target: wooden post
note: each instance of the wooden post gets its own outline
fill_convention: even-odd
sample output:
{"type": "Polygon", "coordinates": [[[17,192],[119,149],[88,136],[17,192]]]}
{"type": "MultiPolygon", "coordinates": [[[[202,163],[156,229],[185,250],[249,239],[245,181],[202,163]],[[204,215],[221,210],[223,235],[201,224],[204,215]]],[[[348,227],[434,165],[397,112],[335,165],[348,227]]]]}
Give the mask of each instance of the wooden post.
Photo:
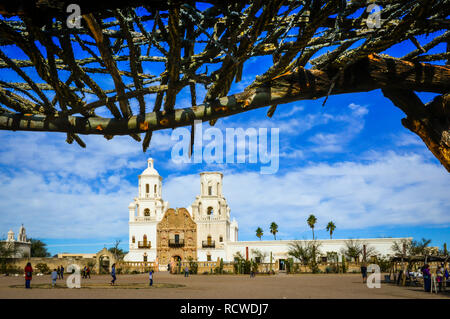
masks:
{"type": "Polygon", "coordinates": [[[406,284],[406,268],[405,264],[404,259],[406,256],[406,245],[407,244],[403,243],[403,247],[402,262],[402,267],[403,271],[402,276],[402,286],[405,286],[406,284]]]}
{"type": "Polygon", "coordinates": [[[272,250],[270,253],[270,271],[272,271],[272,261],[273,259],[272,254],[272,250]]]}
{"type": "Polygon", "coordinates": [[[366,266],[366,246],[364,243],[363,248],[363,266],[366,266]]]}

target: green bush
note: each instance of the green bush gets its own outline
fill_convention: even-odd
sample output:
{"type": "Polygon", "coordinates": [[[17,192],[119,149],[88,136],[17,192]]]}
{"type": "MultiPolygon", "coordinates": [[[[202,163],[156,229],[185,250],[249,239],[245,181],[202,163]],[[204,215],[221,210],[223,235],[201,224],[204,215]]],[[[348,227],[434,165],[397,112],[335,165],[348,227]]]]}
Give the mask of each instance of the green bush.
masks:
{"type": "Polygon", "coordinates": [[[256,274],[257,272],[258,274],[259,263],[258,263],[255,261],[251,261],[251,271],[256,274]]]}
{"type": "Polygon", "coordinates": [[[344,255],[342,255],[342,272],[345,273],[347,272],[346,263],[346,259],[344,255]]]}
{"type": "Polygon", "coordinates": [[[293,258],[288,258],[286,262],[286,273],[293,273],[294,271],[293,267],[294,261],[293,263],[293,258]]]}
{"type": "Polygon", "coordinates": [[[251,270],[251,261],[249,260],[245,260],[243,265],[244,273],[245,274],[250,274],[251,270]]]}
{"type": "Polygon", "coordinates": [[[8,264],[6,267],[6,273],[9,274],[21,274],[23,272],[21,268],[14,266],[16,265],[8,264]]]}
{"type": "Polygon", "coordinates": [[[51,271],[47,264],[43,263],[39,263],[36,265],[36,269],[38,269],[40,273],[45,274],[50,274],[51,272],[51,271]]]}
{"type": "Polygon", "coordinates": [[[188,257],[189,265],[189,273],[192,274],[197,274],[198,272],[198,265],[196,261],[194,261],[194,259],[190,256],[188,257]]]}
{"type": "Polygon", "coordinates": [[[378,258],[377,263],[377,264],[380,268],[380,271],[383,272],[388,272],[390,269],[392,265],[390,260],[386,258],[378,258]]]}
{"type": "Polygon", "coordinates": [[[325,272],[328,273],[338,273],[339,271],[339,269],[335,266],[337,265],[330,265],[326,267],[325,272]]]}

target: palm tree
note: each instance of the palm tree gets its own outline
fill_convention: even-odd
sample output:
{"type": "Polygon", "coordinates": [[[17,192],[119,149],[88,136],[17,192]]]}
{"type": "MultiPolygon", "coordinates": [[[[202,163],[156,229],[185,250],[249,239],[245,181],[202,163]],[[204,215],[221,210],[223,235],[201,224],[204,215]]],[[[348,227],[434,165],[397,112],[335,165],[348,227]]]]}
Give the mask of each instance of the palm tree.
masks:
{"type": "Polygon", "coordinates": [[[332,235],[336,227],[334,223],[331,220],[327,225],[326,229],[330,234],[330,239],[332,239],[332,235]]]}
{"type": "Polygon", "coordinates": [[[314,241],[314,227],[317,221],[317,218],[312,214],[308,217],[307,222],[308,224],[311,229],[312,229],[313,239],[314,241]]]}
{"type": "Polygon", "coordinates": [[[259,226],[256,230],[256,235],[261,241],[261,237],[263,236],[263,231],[259,226]]]}
{"type": "Polygon", "coordinates": [[[276,239],[276,234],[278,231],[278,225],[274,222],[272,222],[270,226],[270,234],[271,232],[274,236],[275,241],[276,239]]]}

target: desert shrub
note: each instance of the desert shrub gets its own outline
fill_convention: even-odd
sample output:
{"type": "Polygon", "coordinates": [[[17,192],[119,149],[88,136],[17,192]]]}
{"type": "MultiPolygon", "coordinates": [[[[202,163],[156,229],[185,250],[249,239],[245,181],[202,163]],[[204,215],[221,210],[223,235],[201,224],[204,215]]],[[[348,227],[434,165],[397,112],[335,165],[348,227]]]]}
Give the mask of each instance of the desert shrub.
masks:
{"type": "Polygon", "coordinates": [[[348,272],[347,271],[346,259],[344,255],[342,255],[342,272],[344,273],[348,272]]]}
{"type": "Polygon", "coordinates": [[[328,273],[338,273],[339,271],[338,267],[335,265],[330,265],[326,267],[325,272],[328,273]]]}
{"type": "Polygon", "coordinates": [[[45,274],[50,274],[51,272],[51,271],[47,264],[45,263],[39,263],[36,265],[36,269],[38,269],[40,273],[45,274]]]}
{"type": "Polygon", "coordinates": [[[255,274],[258,273],[259,263],[257,261],[253,260],[251,262],[251,271],[255,273],[255,274]]]}
{"type": "Polygon", "coordinates": [[[244,275],[245,274],[250,274],[251,270],[251,261],[249,260],[245,260],[243,264],[244,275]]]}
{"type": "Polygon", "coordinates": [[[8,264],[6,267],[6,273],[9,274],[20,274],[22,273],[22,269],[11,264],[8,264]]]}
{"type": "Polygon", "coordinates": [[[189,273],[192,274],[197,274],[198,272],[198,265],[196,261],[194,261],[194,260],[190,255],[188,259],[189,263],[189,273]]]}
{"type": "Polygon", "coordinates": [[[375,263],[380,267],[380,271],[383,272],[388,272],[390,270],[391,266],[392,265],[390,260],[387,258],[378,258],[377,262],[375,263]]]}
{"type": "Polygon", "coordinates": [[[288,258],[286,262],[286,273],[293,273],[294,269],[293,271],[293,267],[294,261],[293,263],[293,258],[288,258]]]}

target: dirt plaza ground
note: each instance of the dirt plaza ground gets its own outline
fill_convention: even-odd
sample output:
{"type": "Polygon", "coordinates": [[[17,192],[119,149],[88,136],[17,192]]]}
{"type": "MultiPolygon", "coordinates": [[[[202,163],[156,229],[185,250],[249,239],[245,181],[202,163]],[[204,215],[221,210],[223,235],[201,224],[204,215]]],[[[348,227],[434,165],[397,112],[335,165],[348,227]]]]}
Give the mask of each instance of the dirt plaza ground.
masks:
{"type": "Polygon", "coordinates": [[[311,298],[360,299],[392,299],[443,298],[450,299],[450,293],[433,294],[424,292],[421,287],[402,287],[391,284],[382,283],[380,288],[369,289],[362,281],[360,274],[299,274],[293,275],[279,274],[270,276],[264,275],[258,275],[254,278],[245,275],[191,275],[187,278],[181,275],[172,275],[166,272],[159,272],[154,275],[154,287],[148,287],[148,278],[147,274],[117,276],[117,286],[112,287],[108,284],[112,278],[108,275],[95,275],[90,279],[81,279],[81,289],[68,289],[65,284],[65,279],[57,282],[59,288],[50,288],[51,276],[34,276],[31,285],[32,289],[24,289],[24,277],[0,276],[0,298],[51,299],[56,298],[61,299],[101,299],[120,298],[143,299],[147,298],[158,299],[250,299],[254,298],[267,299],[306,299],[311,298]]]}

